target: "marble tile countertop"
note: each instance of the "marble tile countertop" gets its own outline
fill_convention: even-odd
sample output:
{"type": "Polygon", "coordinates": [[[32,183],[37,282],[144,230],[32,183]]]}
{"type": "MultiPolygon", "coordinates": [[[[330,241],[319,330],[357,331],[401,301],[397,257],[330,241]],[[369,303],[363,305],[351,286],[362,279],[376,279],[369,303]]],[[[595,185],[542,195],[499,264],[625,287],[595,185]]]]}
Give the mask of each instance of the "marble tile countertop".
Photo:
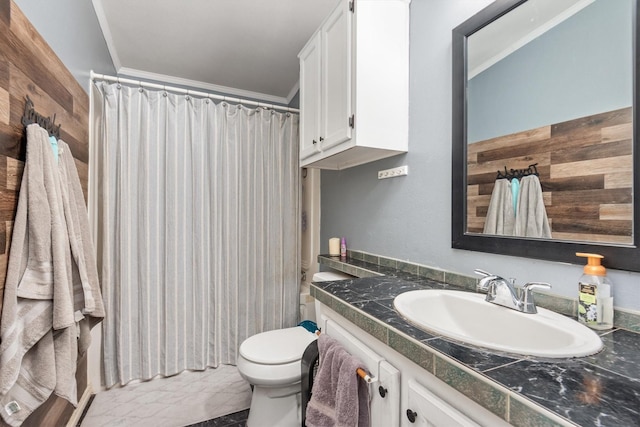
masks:
{"type": "MultiPolygon", "coordinates": [[[[380,328],[384,328],[384,337],[393,348],[416,362],[408,352],[418,350],[427,351],[439,355],[435,360],[453,360],[483,377],[485,384],[493,384],[496,389],[486,392],[492,396],[482,396],[477,385],[462,384],[453,378],[440,378],[514,425],[555,425],[555,415],[580,426],[640,426],[640,334],[618,327],[600,334],[605,346],[601,352],[593,356],[571,359],[545,359],[502,354],[452,341],[416,328],[404,320],[393,308],[393,300],[398,294],[411,290],[432,288],[465,290],[460,287],[392,268],[382,267],[347,258],[342,260],[345,266],[365,271],[376,271],[369,276],[340,281],[313,283],[312,295],[382,341],[380,328]],[[540,413],[552,413],[549,417],[520,410],[506,398],[505,389],[537,407],[545,408],[540,413]]],[[[328,255],[325,263],[320,256],[320,263],[333,266],[328,255]]],[[[353,274],[353,269],[343,269],[353,274]]]]}

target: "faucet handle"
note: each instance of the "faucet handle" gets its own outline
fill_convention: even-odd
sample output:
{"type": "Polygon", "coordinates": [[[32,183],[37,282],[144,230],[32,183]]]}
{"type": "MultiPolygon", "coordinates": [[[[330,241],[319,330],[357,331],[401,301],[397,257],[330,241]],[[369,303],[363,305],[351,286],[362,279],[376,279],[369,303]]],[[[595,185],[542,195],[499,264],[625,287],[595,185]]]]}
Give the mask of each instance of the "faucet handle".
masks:
{"type": "Polygon", "coordinates": [[[530,282],[523,285],[522,290],[521,300],[523,307],[523,311],[526,313],[537,313],[532,291],[535,289],[551,289],[552,287],[549,283],[543,282],[530,282]]]}
{"type": "Polygon", "coordinates": [[[478,291],[491,293],[490,289],[491,283],[495,280],[499,279],[499,276],[492,274],[480,269],[475,269],[475,273],[484,277],[478,281],[476,289],[478,291]]]}
{"type": "Polygon", "coordinates": [[[475,269],[474,271],[475,273],[484,277],[492,276],[494,275],[481,269],[475,269]]]}

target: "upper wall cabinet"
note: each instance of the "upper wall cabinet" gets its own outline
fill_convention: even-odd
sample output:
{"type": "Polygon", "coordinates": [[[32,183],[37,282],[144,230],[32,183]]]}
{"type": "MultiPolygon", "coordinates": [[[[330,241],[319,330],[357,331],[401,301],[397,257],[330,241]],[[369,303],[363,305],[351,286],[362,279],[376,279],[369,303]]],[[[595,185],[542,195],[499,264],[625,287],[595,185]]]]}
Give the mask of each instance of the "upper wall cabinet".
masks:
{"type": "Polygon", "coordinates": [[[343,169],[406,152],[408,147],[409,23],[409,0],[366,0],[350,1],[342,0],[299,54],[300,64],[300,99],[301,111],[300,134],[300,166],[327,169],[343,169]]]}

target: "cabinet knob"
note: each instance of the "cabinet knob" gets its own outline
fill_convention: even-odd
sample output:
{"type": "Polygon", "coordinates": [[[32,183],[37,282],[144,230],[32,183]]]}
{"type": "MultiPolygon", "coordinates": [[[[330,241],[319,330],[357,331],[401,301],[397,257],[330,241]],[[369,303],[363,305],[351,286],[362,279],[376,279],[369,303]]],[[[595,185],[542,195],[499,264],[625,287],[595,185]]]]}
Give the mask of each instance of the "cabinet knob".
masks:
{"type": "Polygon", "coordinates": [[[385,398],[387,393],[387,389],[382,386],[379,386],[378,390],[381,397],[384,398],[385,398]]]}
{"type": "Polygon", "coordinates": [[[417,413],[411,410],[412,409],[407,409],[406,414],[408,419],[411,423],[415,423],[416,419],[417,413]]]}

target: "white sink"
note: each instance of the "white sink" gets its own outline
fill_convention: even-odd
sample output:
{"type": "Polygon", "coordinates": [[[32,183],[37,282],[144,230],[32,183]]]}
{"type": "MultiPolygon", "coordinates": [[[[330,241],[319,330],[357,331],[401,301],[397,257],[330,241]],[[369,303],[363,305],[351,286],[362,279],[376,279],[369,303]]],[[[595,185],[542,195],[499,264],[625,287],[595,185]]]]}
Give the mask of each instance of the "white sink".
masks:
{"type": "Polygon", "coordinates": [[[425,330],[465,343],[487,348],[511,353],[552,358],[579,357],[591,355],[598,352],[604,346],[599,336],[589,328],[567,317],[539,307],[537,314],[526,314],[485,301],[485,295],[459,291],[443,290],[418,290],[404,293],[395,298],[394,305],[397,311],[409,322],[425,330]]]}

